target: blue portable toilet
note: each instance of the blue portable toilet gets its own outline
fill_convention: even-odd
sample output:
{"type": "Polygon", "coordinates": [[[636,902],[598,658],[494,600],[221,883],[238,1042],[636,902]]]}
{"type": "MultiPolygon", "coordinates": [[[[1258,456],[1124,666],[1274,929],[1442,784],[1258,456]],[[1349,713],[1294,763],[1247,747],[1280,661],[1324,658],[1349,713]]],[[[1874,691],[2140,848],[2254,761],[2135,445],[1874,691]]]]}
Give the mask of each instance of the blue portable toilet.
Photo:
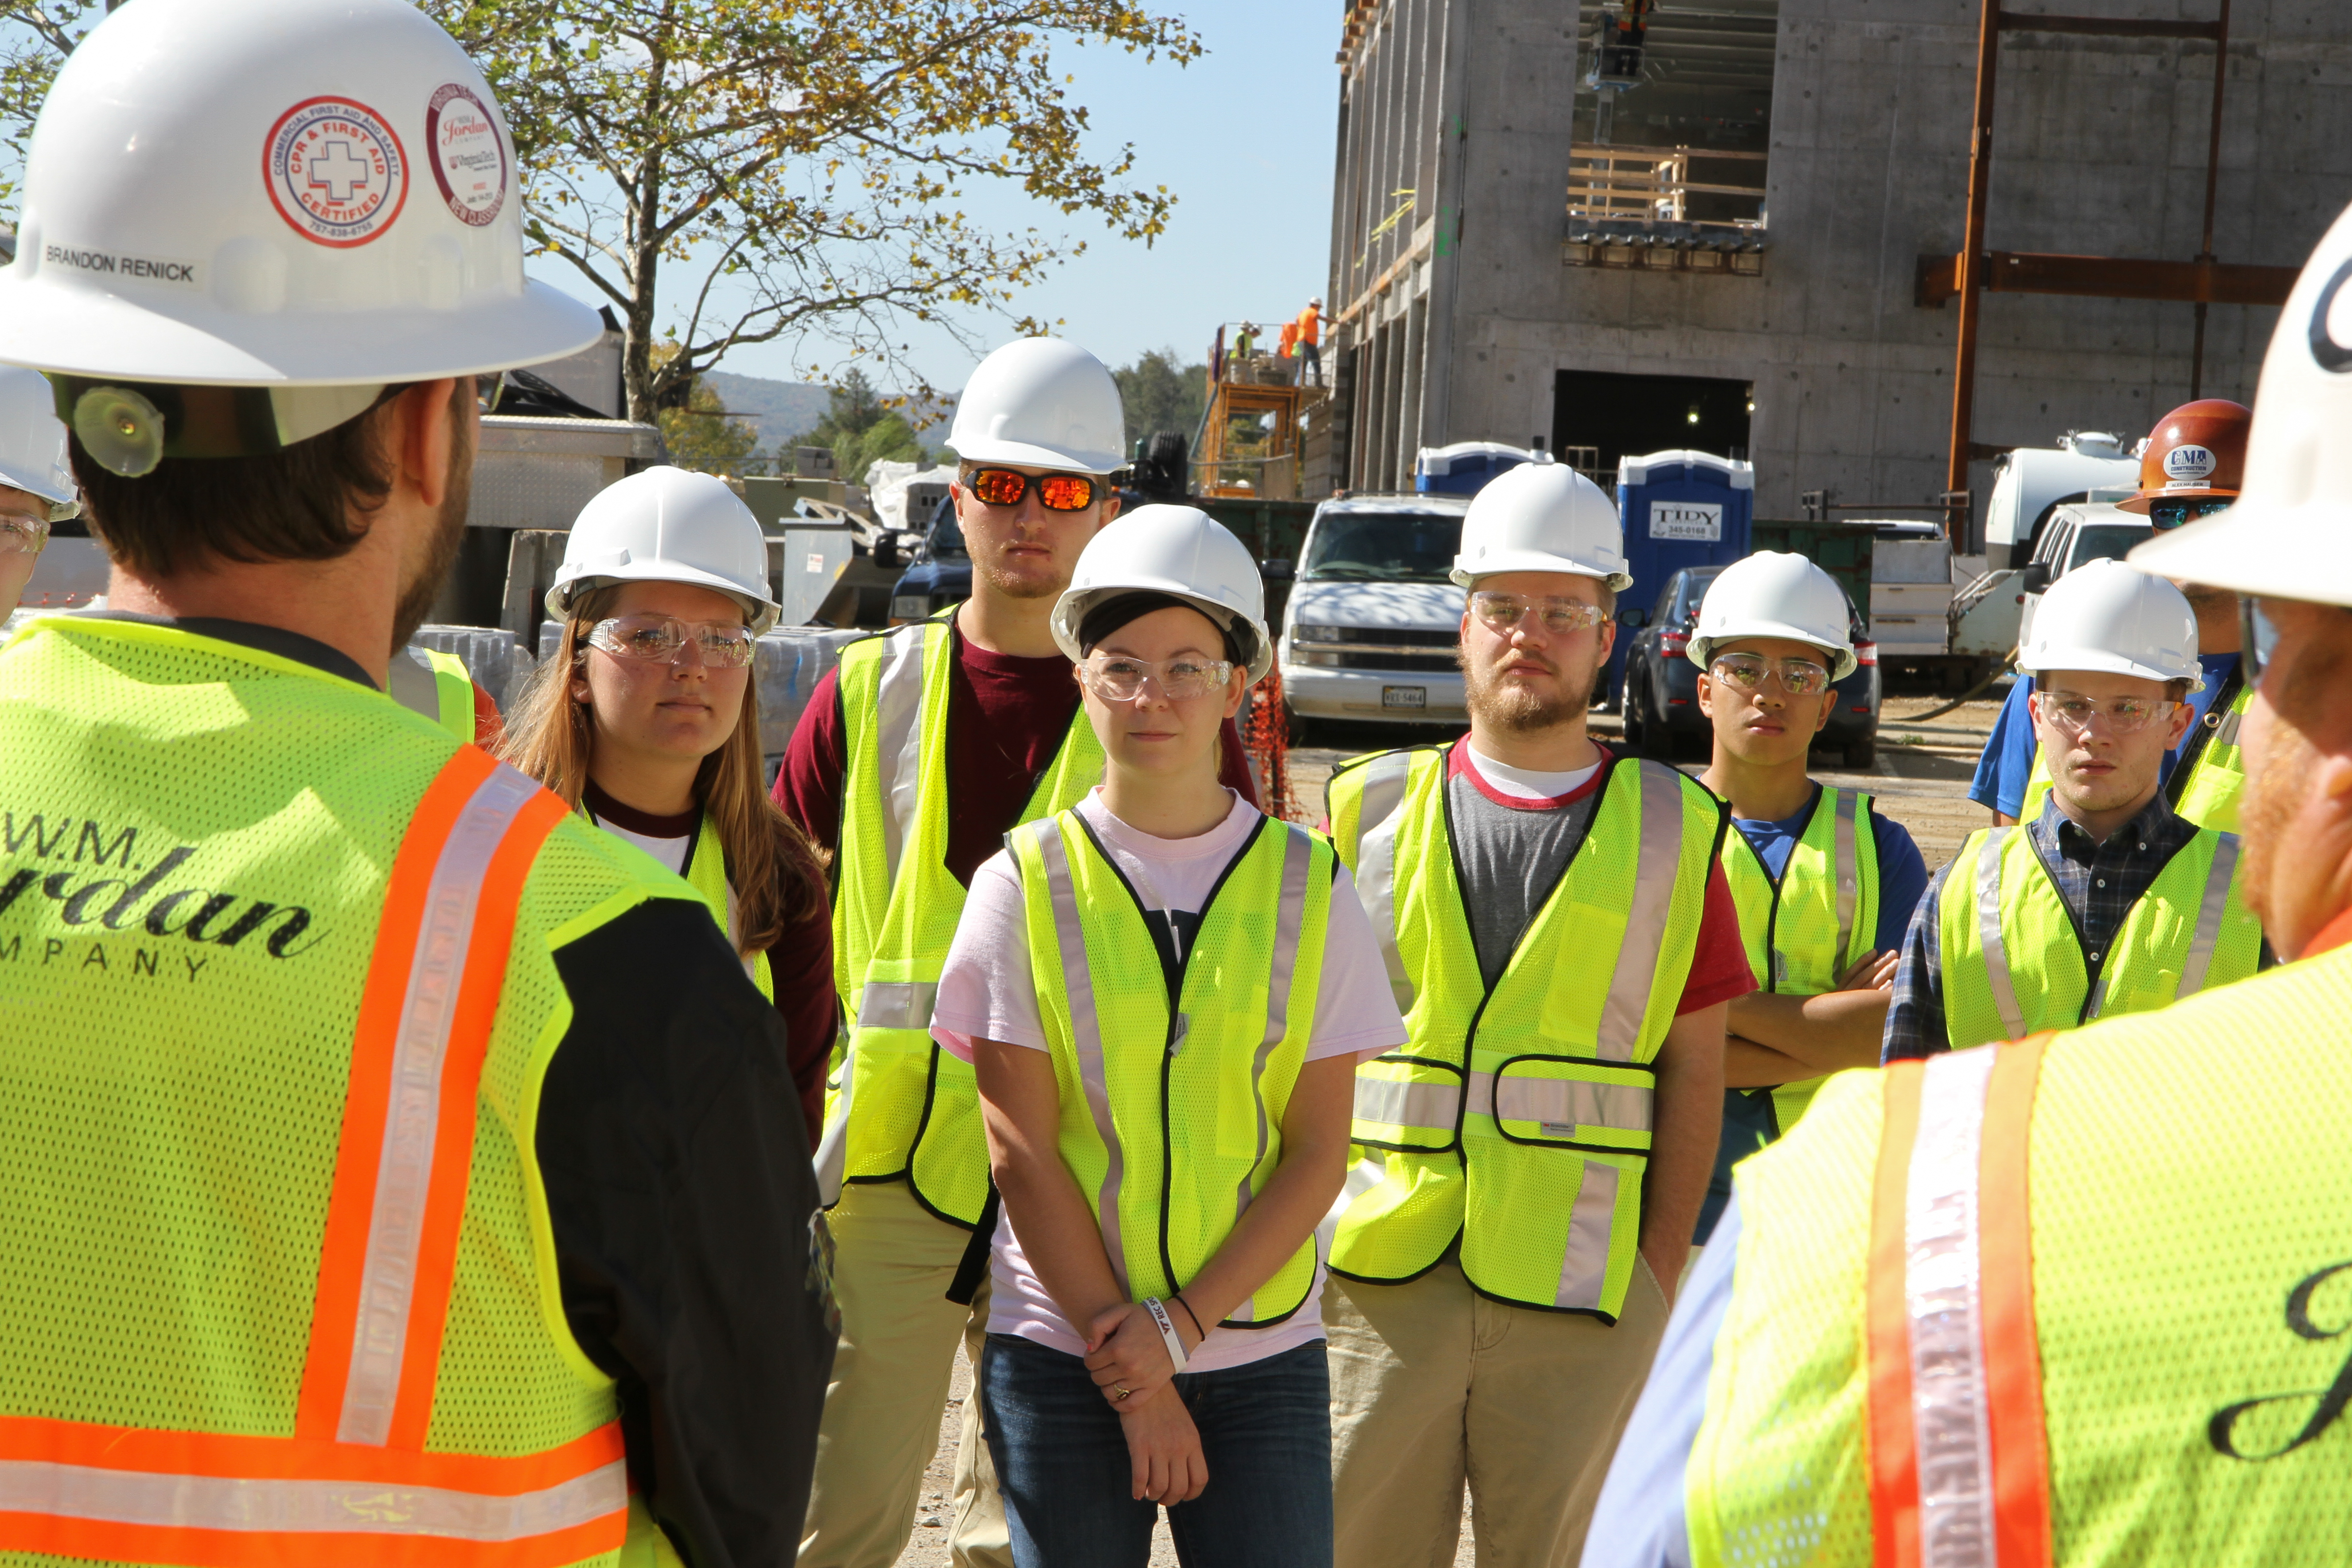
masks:
{"type": "MultiPolygon", "coordinates": [[[[1632,587],[1620,595],[1620,610],[1650,609],[1670,576],[1684,567],[1735,563],[1750,552],[1753,497],[1753,465],[1701,451],[1676,449],[1622,458],[1618,475],[1618,501],[1632,587]]],[[[1622,625],[1605,687],[1622,711],[1625,659],[1632,637],[1622,625]]]]}
{"type": "Polygon", "coordinates": [[[1510,468],[1533,461],[1538,455],[1529,450],[1490,441],[1465,441],[1442,447],[1420,448],[1416,458],[1415,491],[1465,496],[1474,495],[1493,479],[1510,468]]]}

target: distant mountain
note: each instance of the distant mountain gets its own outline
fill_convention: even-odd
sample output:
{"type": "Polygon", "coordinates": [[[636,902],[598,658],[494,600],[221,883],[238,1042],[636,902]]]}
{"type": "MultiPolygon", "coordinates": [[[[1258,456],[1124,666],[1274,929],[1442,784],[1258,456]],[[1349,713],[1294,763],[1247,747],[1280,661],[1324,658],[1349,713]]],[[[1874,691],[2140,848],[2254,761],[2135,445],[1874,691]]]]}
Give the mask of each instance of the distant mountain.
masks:
{"type": "Polygon", "coordinates": [[[772,452],[780,443],[812,429],[829,405],[829,390],[823,386],[719,372],[710,372],[701,377],[703,384],[718,395],[727,411],[741,416],[757,429],[762,448],[772,452]]]}

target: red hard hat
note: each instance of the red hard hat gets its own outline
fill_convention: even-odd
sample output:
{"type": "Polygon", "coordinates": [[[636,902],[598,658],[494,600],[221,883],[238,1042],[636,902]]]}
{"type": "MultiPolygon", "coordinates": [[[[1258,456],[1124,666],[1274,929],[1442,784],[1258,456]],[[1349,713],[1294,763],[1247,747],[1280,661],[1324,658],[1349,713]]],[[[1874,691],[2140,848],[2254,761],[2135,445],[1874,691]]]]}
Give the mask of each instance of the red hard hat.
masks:
{"type": "Polygon", "coordinates": [[[2225,399],[2200,399],[2178,407],[2158,422],[2143,454],[2138,493],[2118,505],[2125,511],[2147,514],[2152,500],[2168,497],[2208,499],[2235,498],[2241,489],[2252,410],[2225,399]]]}

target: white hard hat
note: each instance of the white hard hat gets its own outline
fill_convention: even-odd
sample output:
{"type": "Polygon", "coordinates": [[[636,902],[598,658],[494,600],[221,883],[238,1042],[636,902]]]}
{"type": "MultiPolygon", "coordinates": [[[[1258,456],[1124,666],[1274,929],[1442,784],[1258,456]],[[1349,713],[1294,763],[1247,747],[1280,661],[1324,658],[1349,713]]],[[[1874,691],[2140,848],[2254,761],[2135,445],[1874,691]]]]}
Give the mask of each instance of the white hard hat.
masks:
{"type": "Polygon", "coordinates": [[[2352,606],[2352,220],[2348,208],[2321,238],[2279,314],[2262,372],[2239,497],[2229,510],[2163,533],[2131,552],[2131,564],[2171,579],[2202,584],[2240,593],[2352,606]]]}
{"type": "Polygon", "coordinates": [[[564,557],[544,602],[551,617],[564,618],[575,595],[604,585],[633,582],[673,582],[707,588],[728,595],[740,604],[755,636],[772,628],[782,608],[769,593],[766,542],[758,521],[723,480],[710,475],[659,465],[624,479],[602,490],[582,510],[569,534],[564,557]]]}
{"type": "Polygon", "coordinates": [[[974,372],[959,400],[947,445],[965,462],[1006,464],[1105,476],[1124,465],[1124,414],[1118,388],[1108,367],[1085,349],[1064,340],[1034,337],[1009,343],[990,353],[974,372]]]}
{"type": "Polygon", "coordinates": [[[1471,501],[1464,519],[1460,550],[1449,576],[1455,584],[1469,588],[1480,577],[1515,572],[1564,573],[1600,578],[1613,592],[1632,586],[1623,551],[1622,525],[1616,507],[1594,483],[1569,466],[1541,460],[1511,468],[1486,484],[1471,501]]]}
{"type": "Polygon", "coordinates": [[[32,494],[52,503],[68,505],[78,500],[78,487],[68,466],[67,429],[55,414],[52,384],[37,372],[0,365],[0,483],[32,494]]]}
{"type": "Polygon", "coordinates": [[[2089,669],[2160,681],[2187,679],[2192,690],[2202,689],[2195,615],[2186,596],[2169,582],[2137,571],[2121,562],[2101,559],[2084,563],[2052,584],[2042,598],[2035,615],[2031,642],[2020,652],[2019,668],[2028,672],[2089,669]]]}
{"type": "Polygon", "coordinates": [[[1784,638],[1809,643],[1832,655],[1832,679],[1843,679],[1858,667],[1851,638],[1851,616],[1845,595],[1834,578],[1803,555],[1760,551],[1726,567],[1707,587],[1686,652],[1690,661],[1706,669],[1720,645],[1746,637],[1784,638]]]}
{"type": "Polygon", "coordinates": [[[1124,513],[1097,531],[1080,552],[1070,584],[1054,606],[1050,624],[1056,645],[1074,663],[1084,657],[1077,636],[1086,616],[1095,605],[1132,592],[1163,593],[1194,605],[1247,650],[1247,679],[1255,682],[1270,668],[1275,653],[1265,618],[1263,581],[1248,547],[1227,529],[1195,507],[1150,503],[1124,513]]]}
{"type": "Polygon", "coordinates": [[[453,38],[415,5],[391,0],[175,0],[123,6],[90,31],[61,66],[30,138],[16,262],[0,272],[0,359],[76,378],[163,384],[271,388],[278,445],[316,434],[363,411],[381,384],[487,372],[562,356],[596,341],[602,325],[592,309],[524,276],[520,176],[512,141],[486,80],[453,38]]]}

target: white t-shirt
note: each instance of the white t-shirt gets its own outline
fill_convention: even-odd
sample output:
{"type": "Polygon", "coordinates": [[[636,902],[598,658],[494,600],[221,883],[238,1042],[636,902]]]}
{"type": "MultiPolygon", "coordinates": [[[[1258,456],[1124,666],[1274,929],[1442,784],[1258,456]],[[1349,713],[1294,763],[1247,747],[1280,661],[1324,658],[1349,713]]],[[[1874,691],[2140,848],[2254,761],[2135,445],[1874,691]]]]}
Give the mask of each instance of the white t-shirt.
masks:
{"type": "MultiPolygon", "coordinates": [[[[684,876],[699,832],[691,832],[677,837],[656,837],[626,828],[591,809],[590,820],[604,832],[646,853],[666,868],[684,876]]],[[[731,942],[739,932],[737,893],[730,884],[727,889],[728,933],[731,942]]],[[[746,960],[747,973],[752,965],[746,960]]]]}
{"type": "MultiPolygon", "coordinates": [[[[940,984],[930,1033],[947,1049],[968,1062],[975,1037],[1047,1050],[1029,958],[1022,889],[1008,852],[999,852],[976,871],[940,984]]],[[[1344,867],[1337,870],[1318,995],[1316,1032],[1305,1053],[1308,1061],[1345,1055],[1365,1059],[1402,1045],[1407,1037],[1373,930],[1344,867]]],[[[1110,816],[1097,789],[1076,806],[1148,908],[1195,917],[1262,814],[1235,795],[1225,821],[1206,835],[1169,840],[1140,833],[1110,816]]],[[[990,1331],[1013,1334],[1071,1354],[1084,1353],[1084,1336],[1073,1330],[1029,1266],[1006,1213],[1001,1215],[992,1243],[990,1331]]],[[[1212,1326],[1187,1371],[1213,1371],[1261,1359],[1324,1338],[1318,1304],[1323,1277],[1320,1260],[1306,1303],[1286,1321],[1255,1331],[1212,1326]]],[[[1171,921],[1181,943],[1198,923],[1171,921]]]]}
{"type": "Polygon", "coordinates": [[[1537,772],[1508,766],[1485,755],[1465,741],[1464,744],[1472,763],[1486,781],[1498,792],[1515,798],[1543,801],[1560,799],[1581,788],[1597,773],[1599,763],[1563,772],[1537,772]]]}

